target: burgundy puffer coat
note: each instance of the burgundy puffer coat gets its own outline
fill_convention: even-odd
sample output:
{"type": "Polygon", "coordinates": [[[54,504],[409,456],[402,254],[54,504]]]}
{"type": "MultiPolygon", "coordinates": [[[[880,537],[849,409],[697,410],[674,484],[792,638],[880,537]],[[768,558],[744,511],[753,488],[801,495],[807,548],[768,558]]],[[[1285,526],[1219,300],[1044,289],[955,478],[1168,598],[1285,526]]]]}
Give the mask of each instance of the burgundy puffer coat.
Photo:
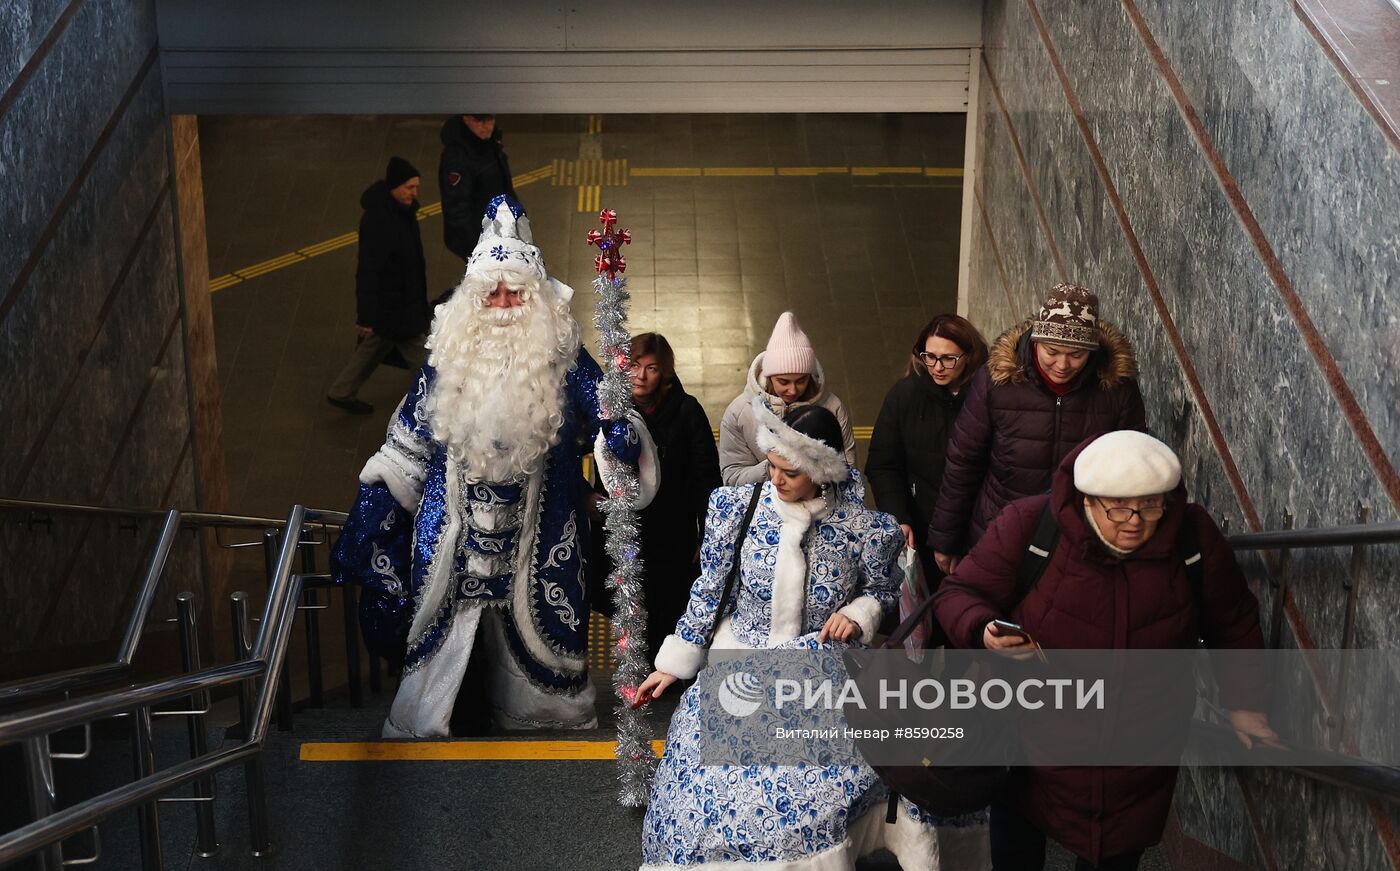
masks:
{"type": "Polygon", "coordinates": [[[993,344],[987,366],[974,377],[948,446],[947,461],[927,540],[934,551],[959,555],[972,548],[1006,503],[1049,490],[1052,473],[1063,456],[1087,437],[1125,429],[1146,430],[1143,402],[1136,380],[1137,366],[1130,342],[1111,326],[1100,321],[1101,343],[1069,392],[1060,398],[1046,387],[1036,370],[1029,336],[1032,320],[1006,331],[993,344]]]}
{"type": "MultiPolygon", "coordinates": [[[[1007,507],[939,590],[934,612],[955,646],[980,649],[985,625],[997,617],[1019,623],[1046,649],[1191,649],[1201,633],[1212,649],[1253,649],[1263,647],[1257,602],[1219,529],[1202,506],[1187,503],[1184,487],[1177,487],[1153,537],[1125,558],[1113,557],[1084,518],[1084,496],[1073,487],[1073,463],[1083,444],[1061,461],[1051,494],[1018,500],[1007,507]],[[1021,602],[1015,603],[1018,568],[1047,499],[1051,505],[1062,533],[1041,579],[1021,602]],[[1189,580],[1175,544],[1183,522],[1194,524],[1203,560],[1201,615],[1197,615],[1189,580]]],[[[1073,852],[1093,862],[1145,848],[1159,842],[1173,795],[1175,767],[1034,767],[1017,770],[1008,799],[1041,830],[1073,852]]],[[[1231,709],[1267,710],[1267,683],[1254,674],[1217,674],[1224,704],[1231,709]]],[[[1055,739],[1033,717],[1021,715],[1022,744],[1031,754],[1042,741],[1055,739]]],[[[1137,703],[1161,706],[1154,698],[1137,703]]]]}

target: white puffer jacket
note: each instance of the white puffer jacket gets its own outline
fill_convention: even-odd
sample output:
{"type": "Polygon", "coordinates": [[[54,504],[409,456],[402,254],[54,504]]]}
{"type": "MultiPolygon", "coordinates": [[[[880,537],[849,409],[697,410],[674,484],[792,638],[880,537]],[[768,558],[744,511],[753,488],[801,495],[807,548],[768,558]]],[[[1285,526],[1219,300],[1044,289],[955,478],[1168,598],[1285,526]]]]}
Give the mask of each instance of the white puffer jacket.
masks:
{"type": "Polygon", "coordinates": [[[753,396],[762,395],[771,410],[782,419],[789,410],[805,405],[820,405],[834,414],[841,428],[846,461],[856,466],[855,443],[848,413],[840,399],[826,389],[824,374],[819,361],[812,379],[813,385],[808,398],[789,404],[766,390],[761,374],[763,356],[761,352],[753,361],[748,371],[746,388],[726,409],[721,423],[718,449],[723,482],[727,486],[737,486],[766,480],[769,464],[757,443],[757,426],[750,406],[753,396]]]}

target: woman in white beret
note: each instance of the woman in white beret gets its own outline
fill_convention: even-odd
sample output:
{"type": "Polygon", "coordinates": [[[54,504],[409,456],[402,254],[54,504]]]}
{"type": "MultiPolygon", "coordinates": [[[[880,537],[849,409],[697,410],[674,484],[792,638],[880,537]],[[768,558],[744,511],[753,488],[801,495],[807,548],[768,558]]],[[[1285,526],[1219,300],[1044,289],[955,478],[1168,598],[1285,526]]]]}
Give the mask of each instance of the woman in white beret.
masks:
{"type": "MultiPolygon", "coordinates": [[[[934,611],[956,647],[991,649],[1020,658],[1031,649],[1025,640],[992,624],[995,619],[1017,623],[1044,649],[1191,649],[1203,636],[1212,649],[1262,648],[1257,602],[1221,532],[1203,507],[1187,502],[1179,460],[1168,446],[1141,431],[1122,430],[1085,440],[1058,465],[1051,493],[1018,500],[1007,506],[938,592],[934,611]],[[1059,532],[1039,579],[1021,598],[1017,579],[1042,515],[1049,515],[1059,532]],[[1192,583],[1188,563],[1201,562],[1199,589],[1192,583]]],[[[1079,856],[1078,869],[1134,871],[1145,849],[1160,840],[1174,790],[1175,767],[1029,767],[1016,770],[1006,796],[990,810],[993,869],[1037,869],[1043,866],[1048,835],[1079,856]]],[[[1267,687],[1242,675],[1217,674],[1224,704],[1231,709],[1230,722],[1243,742],[1277,740],[1266,719],[1267,687]]],[[[1025,716],[1020,719],[1022,745],[1030,752],[1054,737],[1025,716]]]]}

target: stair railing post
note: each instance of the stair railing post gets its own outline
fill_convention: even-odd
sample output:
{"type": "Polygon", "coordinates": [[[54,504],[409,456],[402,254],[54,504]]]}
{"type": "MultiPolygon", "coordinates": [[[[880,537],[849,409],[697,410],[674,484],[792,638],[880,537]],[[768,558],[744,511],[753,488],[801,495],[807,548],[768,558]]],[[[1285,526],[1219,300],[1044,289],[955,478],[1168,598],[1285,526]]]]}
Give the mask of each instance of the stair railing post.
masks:
{"type": "MultiPolygon", "coordinates": [[[[197,833],[196,850],[201,857],[211,857],[217,853],[219,847],[216,830],[213,804],[215,793],[214,777],[210,775],[194,781],[193,786],[197,833]]],[[[201,669],[197,616],[195,612],[193,593],[181,592],[176,597],[182,665],[186,673],[194,673],[201,669]]],[[[208,691],[199,691],[191,695],[189,710],[193,712],[187,719],[191,758],[200,758],[208,753],[205,711],[210,709],[210,697],[208,691]]]]}
{"type": "MultiPolygon", "coordinates": [[[[290,676],[289,660],[285,660],[279,676],[267,675],[264,680],[277,680],[276,717],[279,731],[288,731],[292,729],[292,690],[290,676]]],[[[263,539],[267,589],[270,595],[277,567],[280,533],[277,528],[264,529],[263,539]]],[[[247,726],[251,731],[251,722],[247,726]]]]}
{"type": "MultiPolygon", "coordinates": [[[[23,748],[31,809],[34,821],[41,820],[55,812],[56,793],[48,735],[27,738],[23,743],[23,748]]],[[[54,843],[44,847],[34,854],[35,867],[41,871],[62,871],[63,861],[60,843],[54,843]]]]}
{"type": "MultiPolygon", "coordinates": [[[[152,800],[137,806],[138,828],[142,871],[163,871],[164,866],[157,801],[152,800]]],[[[154,774],[156,769],[152,736],[152,720],[150,707],[139,706],[132,713],[132,750],[135,778],[141,780],[154,774]]]]}
{"type": "MultiPolygon", "coordinates": [[[[323,679],[320,638],[318,594],[316,590],[309,586],[303,586],[302,601],[305,623],[309,693],[310,706],[317,708],[323,707],[323,679]]],[[[308,576],[316,573],[315,561],[315,541],[306,541],[301,544],[302,574],[308,576]]]]}
{"type": "MultiPolygon", "coordinates": [[[[245,787],[248,809],[250,844],[252,855],[260,857],[270,853],[264,760],[263,755],[259,753],[250,757],[244,764],[245,787]]],[[[231,594],[231,607],[235,660],[242,661],[249,657],[251,649],[248,633],[248,594],[242,591],[231,594]]],[[[253,694],[248,680],[239,683],[239,713],[242,738],[248,741],[254,729],[253,694]]]]}

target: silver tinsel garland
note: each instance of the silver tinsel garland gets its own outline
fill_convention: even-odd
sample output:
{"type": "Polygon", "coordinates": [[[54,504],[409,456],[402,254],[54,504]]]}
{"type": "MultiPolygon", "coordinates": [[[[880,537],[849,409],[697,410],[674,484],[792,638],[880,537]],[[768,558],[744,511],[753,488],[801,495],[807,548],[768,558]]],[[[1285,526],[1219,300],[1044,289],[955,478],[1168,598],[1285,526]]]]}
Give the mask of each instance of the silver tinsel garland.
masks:
{"type": "MultiPolygon", "coordinates": [[[[640,521],[636,503],[641,490],[635,469],[619,463],[607,498],[600,505],[605,514],[605,550],[614,566],[608,580],[616,603],[612,624],[618,662],[612,679],[619,702],[616,711],[618,777],[620,785],[619,800],[624,807],[645,807],[656,762],[652,746],[652,729],[644,710],[633,708],[638,686],[652,670],[647,660],[646,613],[642,585],[643,567],[640,555],[640,521]]],[[[597,390],[602,413],[606,420],[624,420],[632,407],[630,376],[630,335],[626,328],[627,292],[625,278],[619,274],[626,265],[616,246],[631,240],[626,231],[614,236],[610,227],[617,217],[609,209],[601,214],[606,234],[590,233],[589,241],[602,251],[597,260],[598,276],[592,285],[597,294],[594,321],[599,333],[599,352],[604,375],[597,390]]]]}

